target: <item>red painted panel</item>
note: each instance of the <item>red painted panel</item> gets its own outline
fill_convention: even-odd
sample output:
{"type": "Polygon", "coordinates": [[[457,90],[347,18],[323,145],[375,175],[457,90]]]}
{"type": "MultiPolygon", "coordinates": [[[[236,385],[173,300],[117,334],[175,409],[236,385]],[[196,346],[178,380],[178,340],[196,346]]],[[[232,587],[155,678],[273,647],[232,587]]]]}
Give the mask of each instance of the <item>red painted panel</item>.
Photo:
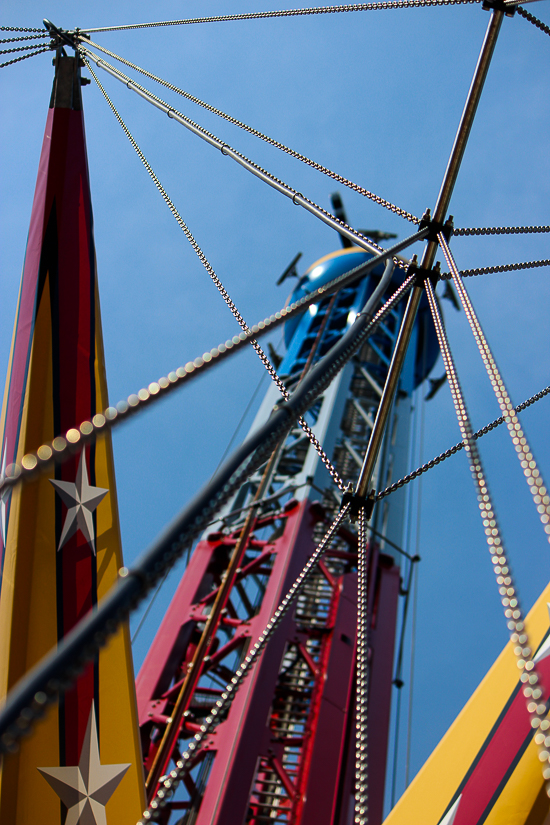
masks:
{"type": "Polygon", "coordinates": [[[299,825],[332,825],[336,811],[341,773],[345,759],[346,733],[353,701],[355,671],[357,588],[357,578],[355,574],[349,574],[343,577],[342,588],[335,620],[325,682],[315,734],[315,742],[312,755],[302,817],[299,825]]]}

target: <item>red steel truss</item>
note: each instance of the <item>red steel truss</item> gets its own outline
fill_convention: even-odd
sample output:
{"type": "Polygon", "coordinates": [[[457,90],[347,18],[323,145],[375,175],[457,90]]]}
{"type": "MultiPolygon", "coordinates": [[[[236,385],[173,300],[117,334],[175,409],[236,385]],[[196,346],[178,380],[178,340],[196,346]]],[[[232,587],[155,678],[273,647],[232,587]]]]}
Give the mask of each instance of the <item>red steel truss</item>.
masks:
{"type": "MultiPolygon", "coordinates": [[[[344,526],[298,599],[295,611],[284,620],[249,678],[241,687],[227,715],[196,756],[194,770],[186,777],[184,797],[172,802],[170,810],[182,809],[184,823],[294,823],[302,825],[335,825],[349,822],[354,770],[354,676],[357,581],[356,574],[357,538],[344,526]]],[[[327,515],[320,503],[291,500],[280,510],[258,518],[252,527],[234,585],[221,609],[220,618],[201,663],[195,686],[183,710],[171,759],[177,760],[183,746],[200,727],[201,721],[299,573],[327,526],[327,515]]],[[[211,534],[198,544],[137,679],[139,718],[146,771],[150,769],[227,567],[228,560],[239,539],[241,528],[233,532],[211,534]]],[[[400,578],[393,559],[372,546],[369,551],[371,623],[371,663],[369,697],[376,709],[369,723],[369,750],[371,757],[370,822],[381,822],[389,718],[395,624],[400,578]]],[[[171,770],[167,761],[161,771],[171,770]]]]}

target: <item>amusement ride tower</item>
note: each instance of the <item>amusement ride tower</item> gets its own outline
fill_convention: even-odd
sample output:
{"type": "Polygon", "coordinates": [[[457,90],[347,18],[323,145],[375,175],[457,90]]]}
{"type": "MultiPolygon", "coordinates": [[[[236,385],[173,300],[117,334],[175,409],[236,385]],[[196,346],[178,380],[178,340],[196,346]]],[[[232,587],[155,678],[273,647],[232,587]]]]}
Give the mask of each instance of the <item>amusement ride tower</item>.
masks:
{"type": "MultiPolygon", "coordinates": [[[[328,550],[237,695],[226,717],[195,755],[193,771],[186,777],[185,794],[166,807],[183,810],[182,823],[277,823],[343,825],[352,816],[354,785],[355,668],[357,593],[357,532],[346,522],[328,550]]],[[[270,459],[243,486],[199,542],[137,678],[138,709],[149,796],[200,726],[213,701],[219,696],[334,518],[343,498],[317,450],[297,423],[270,459]]],[[[370,780],[369,823],[382,821],[396,622],[401,577],[400,559],[394,548],[401,546],[405,511],[404,490],[374,506],[369,529],[369,701],[376,710],[368,720],[370,780]]],[[[341,478],[355,484],[374,422],[402,318],[402,305],[396,308],[304,416],[341,478]]],[[[403,280],[403,271],[390,262],[286,323],[284,336],[287,350],[278,372],[289,390],[295,387],[304,375],[346,332],[383,278],[377,298],[388,297],[403,280]]],[[[427,376],[439,352],[427,302],[420,307],[392,410],[390,424],[375,467],[373,483],[377,490],[407,471],[413,390],[427,376]]],[[[350,244],[314,263],[299,280],[290,302],[368,261],[372,255],[350,244]]],[[[274,383],[267,392],[250,432],[265,422],[282,395],[274,383]]]]}
{"type": "MultiPolygon", "coordinates": [[[[485,0],[490,18],[434,210],[418,218],[192,96],[194,101],[414,223],[415,233],[386,250],[349,225],[334,199],[335,217],[91,52],[92,46],[186,97],[190,95],[91,41],[90,34],[113,28],[63,30],[44,20],[45,30],[3,27],[5,32],[31,32],[52,42],[26,56],[54,50],[56,71],[39,170],[2,417],[0,494],[3,550],[0,632],[0,818],[18,825],[98,825],[115,822],[170,825],[381,825],[392,683],[400,685],[393,669],[399,595],[418,559],[402,549],[406,508],[402,485],[464,448],[476,487],[478,507],[510,641],[469,702],[388,817],[388,825],[548,824],[550,788],[550,635],[550,584],[527,616],[522,611],[478,451],[476,439],[504,423],[507,427],[546,537],[550,536],[550,496],[516,414],[549,393],[549,386],[514,408],[463,281],[466,276],[549,265],[547,260],[459,271],[449,246],[452,235],[548,233],[550,226],[454,228],[449,206],[501,25],[517,11],[514,0],[485,0]],[[239,334],[110,407],[107,399],[81,94],[81,67],[86,67],[241,329],[239,334]],[[245,169],[340,233],[344,248],[317,261],[300,277],[286,307],[249,328],[94,72],[93,63],[245,169]],[[122,565],[110,431],[138,411],[250,343],[274,381],[245,440],[131,568],[122,565]],[[434,289],[440,278],[451,281],[472,331],[502,415],[474,433],[434,289]],[[427,377],[441,351],[448,378],[462,441],[407,475],[413,390],[427,377]],[[127,617],[190,548],[187,567],[138,676],[135,699],[127,617]],[[284,322],[286,356],[269,361],[256,339],[284,322]],[[399,259],[398,253],[425,240],[420,261],[399,259]],[[54,707],[32,737],[23,738],[49,705],[54,707]],[[440,273],[439,250],[451,271],[440,273]]],[[[201,19],[114,27],[126,29],[205,22],[201,19]]],[[[292,11],[303,14],[358,10],[343,6],[292,11]]],[[[519,12],[549,35],[546,25],[519,7],[519,12]]],[[[368,6],[399,7],[402,1],[368,6]]]]}

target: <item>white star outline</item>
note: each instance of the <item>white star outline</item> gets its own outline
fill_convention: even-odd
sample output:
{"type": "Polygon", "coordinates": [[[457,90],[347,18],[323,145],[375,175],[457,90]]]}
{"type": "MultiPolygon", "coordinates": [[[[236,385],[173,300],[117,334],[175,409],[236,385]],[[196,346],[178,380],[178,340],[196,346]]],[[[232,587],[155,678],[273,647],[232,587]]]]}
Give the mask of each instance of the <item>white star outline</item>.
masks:
{"type": "Polygon", "coordinates": [[[107,765],[100,764],[99,746],[94,703],[92,706],[82,747],[78,766],[42,768],[37,769],[68,809],[65,825],[107,825],[105,807],[132,763],[107,765]]]}
{"type": "Polygon", "coordinates": [[[109,491],[108,489],[90,486],[86,461],[85,449],[81,454],[76,476],[75,483],[50,479],[51,484],[55,487],[56,491],[68,509],[58,547],[58,552],[70,538],[80,529],[95,556],[96,553],[94,524],[92,515],[99,504],[109,491]]]}

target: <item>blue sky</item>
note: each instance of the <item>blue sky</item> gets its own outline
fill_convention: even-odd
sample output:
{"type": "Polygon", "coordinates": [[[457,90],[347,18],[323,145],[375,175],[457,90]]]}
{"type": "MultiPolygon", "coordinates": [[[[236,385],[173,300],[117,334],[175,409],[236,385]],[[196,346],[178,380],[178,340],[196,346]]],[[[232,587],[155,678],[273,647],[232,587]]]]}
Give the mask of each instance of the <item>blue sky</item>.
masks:
{"type": "MultiPolygon", "coordinates": [[[[96,35],[98,42],[417,215],[434,204],[489,16],[477,5],[198,25],[96,35]]],[[[83,90],[110,401],[119,400],[237,332],[235,322],[145,172],[94,83],[83,90]]],[[[246,320],[251,324],[285,304],[287,286],[275,287],[276,279],[298,251],[304,252],[299,271],[340,245],[335,233],[101,72],[101,81],[246,320]]],[[[418,533],[421,556],[411,761],[414,775],[504,644],[507,637],[465,458],[461,453],[423,477],[418,533]]],[[[450,209],[457,226],[550,224],[550,39],[518,16],[505,19],[450,209]]],[[[252,350],[234,358],[118,431],[114,441],[125,560],[130,564],[214,470],[264,372],[252,350]]],[[[49,53],[2,70],[0,277],[4,321],[0,329],[0,372],[5,375],[35,180],[53,74],[49,53]]],[[[516,404],[550,383],[548,369],[550,300],[548,268],[469,279],[466,284],[516,404]]],[[[523,601],[529,607],[550,577],[549,550],[505,430],[486,435],[480,448],[523,601]]],[[[411,224],[147,80],[140,82],[326,209],[331,191],[340,190],[352,225],[409,234],[411,224]]],[[[63,28],[111,25],[275,8],[265,0],[198,3],[146,3],[16,2],[3,0],[2,24],[39,27],[44,15],[63,28]]],[[[446,321],[459,372],[475,428],[500,415],[463,314],[446,305],[446,321]]],[[[460,269],[549,257],[548,235],[454,238],[452,246],[460,269]]],[[[418,432],[414,464],[422,463],[460,440],[447,386],[425,406],[422,454],[418,432]]],[[[526,432],[547,480],[550,475],[547,398],[523,414],[526,432]]],[[[177,579],[170,579],[135,647],[138,664],[177,579]]],[[[544,0],[527,8],[550,24],[550,5],[544,0]]],[[[410,510],[417,512],[419,482],[414,483],[410,510]]],[[[237,437],[245,434],[254,406],[237,437]]],[[[264,376],[257,403],[268,385],[264,376]]],[[[411,523],[412,550],[417,526],[411,523]]]]}

